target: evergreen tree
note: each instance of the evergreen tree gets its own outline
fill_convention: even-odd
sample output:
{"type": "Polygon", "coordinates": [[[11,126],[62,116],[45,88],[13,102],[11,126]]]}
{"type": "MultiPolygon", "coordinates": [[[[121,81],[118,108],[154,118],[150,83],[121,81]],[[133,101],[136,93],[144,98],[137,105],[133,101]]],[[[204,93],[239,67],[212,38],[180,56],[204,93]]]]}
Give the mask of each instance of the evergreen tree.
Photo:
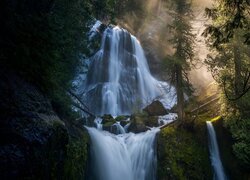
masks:
{"type": "Polygon", "coordinates": [[[206,61],[210,68],[213,74],[220,83],[223,88],[226,95],[229,100],[236,100],[242,97],[250,89],[249,82],[249,77],[250,73],[248,64],[247,62],[249,58],[249,50],[247,34],[249,33],[249,15],[247,16],[245,11],[249,8],[249,4],[245,1],[237,1],[217,0],[212,9],[206,9],[206,13],[213,21],[209,24],[208,24],[203,34],[207,39],[207,44],[211,49],[212,53],[208,57],[206,61]]]}
{"type": "Polygon", "coordinates": [[[243,165],[245,169],[250,169],[250,163],[249,161],[250,157],[250,137],[248,131],[250,123],[249,119],[250,113],[249,114],[250,100],[250,65],[249,28],[249,14],[246,13],[249,11],[249,1],[245,0],[234,1],[224,0],[217,0],[213,8],[206,10],[207,15],[211,18],[211,22],[207,27],[204,32],[205,37],[207,37],[207,42],[211,50],[210,54],[206,57],[206,62],[214,77],[224,91],[224,96],[222,96],[222,100],[221,113],[225,121],[224,120],[226,126],[230,131],[234,139],[233,146],[233,151],[243,165]]]}
{"type": "Polygon", "coordinates": [[[249,14],[250,8],[250,1],[248,0],[216,0],[214,6],[211,8],[206,8],[205,11],[206,15],[214,21],[221,21],[218,23],[209,24],[206,28],[204,32],[205,37],[206,36],[212,36],[213,40],[212,45],[218,48],[218,46],[222,43],[228,42],[232,37],[233,39],[234,34],[237,29],[241,29],[243,30],[241,36],[243,37],[242,41],[246,44],[250,45],[250,18],[249,14]]]}
{"type": "Polygon", "coordinates": [[[191,85],[189,82],[187,73],[190,69],[191,63],[194,59],[194,43],[195,37],[192,33],[192,27],[190,21],[192,16],[191,3],[185,0],[170,1],[170,6],[172,10],[171,15],[173,19],[172,23],[169,25],[170,31],[172,37],[170,41],[174,49],[174,54],[171,56],[167,56],[166,59],[167,67],[169,68],[169,72],[171,72],[171,79],[176,88],[177,94],[177,106],[178,118],[183,121],[184,117],[184,93],[188,95],[192,91],[191,85]]]}

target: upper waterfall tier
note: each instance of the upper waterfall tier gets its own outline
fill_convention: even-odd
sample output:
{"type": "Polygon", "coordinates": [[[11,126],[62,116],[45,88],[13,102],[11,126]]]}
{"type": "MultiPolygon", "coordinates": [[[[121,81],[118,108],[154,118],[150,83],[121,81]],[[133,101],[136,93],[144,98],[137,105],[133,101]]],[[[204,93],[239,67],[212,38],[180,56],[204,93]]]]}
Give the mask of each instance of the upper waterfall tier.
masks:
{"type": "Polygon", "coordinates": [[[134,110],[140,109],[157,97],[163,94],[161,90],[162,86],[162,82],[157,81],[150,73],[148,65],[142,48],[139,41],[127,31],[118,27],[108,27],[103,34],[101,49],[92,57],[85,83],[85,87],[83,95],[84,102],[87,102],[90,107],[91,111],[98,115],[107,114],[115,115],[130,114],[134,110]]]}

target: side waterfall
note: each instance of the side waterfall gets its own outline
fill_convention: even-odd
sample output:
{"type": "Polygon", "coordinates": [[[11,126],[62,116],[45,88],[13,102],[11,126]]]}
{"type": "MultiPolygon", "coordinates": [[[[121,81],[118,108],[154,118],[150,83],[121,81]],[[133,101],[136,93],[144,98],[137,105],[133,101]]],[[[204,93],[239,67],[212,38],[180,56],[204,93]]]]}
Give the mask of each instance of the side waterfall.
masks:
{"type": "Polygon", "coordinates": [[[214,180],[225,180],[227,179],[225,174],[224,171],[220,157],[218,145],[216,137],[216,134],[212,124],[210,121],[207,121],[206,124],[207,124],[207,128],[209,136],[209,144],[210,156],[211,162],[214,172],[214,180]]]}
{"type": "Polygon", "coordinates": [[[95,128],[87,128],[90,135],[91,141],[91,153],[92,167],[91,167],[94,172],[89,179],[98,180],[156,180],[156,167],[157,159],[155,149],[155,136],[160,130],[156,128],[143,133],[136,134],[132,133],[128,133],[120,135],[114,135],[109,133],[105,131],[101,131],[95,128]]]}

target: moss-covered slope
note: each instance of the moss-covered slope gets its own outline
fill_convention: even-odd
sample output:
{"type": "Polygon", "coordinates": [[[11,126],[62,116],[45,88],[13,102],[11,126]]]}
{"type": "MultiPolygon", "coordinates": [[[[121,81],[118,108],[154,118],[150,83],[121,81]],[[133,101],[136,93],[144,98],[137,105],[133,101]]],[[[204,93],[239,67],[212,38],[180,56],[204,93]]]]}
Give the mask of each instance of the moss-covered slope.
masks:
{"type": "Polygon", "coordinates": [[[202,124],[199,131],[191,130],[182,126],[178,126],[176,123],[161,130],[158,139],[158,180],[178,180],[191,179],[193,180],[212,179],[212,174],[210,166],[209,155],[208,149],[206,145],[206,134],[204,137],[205,129],[205,124],[202,124]]]}

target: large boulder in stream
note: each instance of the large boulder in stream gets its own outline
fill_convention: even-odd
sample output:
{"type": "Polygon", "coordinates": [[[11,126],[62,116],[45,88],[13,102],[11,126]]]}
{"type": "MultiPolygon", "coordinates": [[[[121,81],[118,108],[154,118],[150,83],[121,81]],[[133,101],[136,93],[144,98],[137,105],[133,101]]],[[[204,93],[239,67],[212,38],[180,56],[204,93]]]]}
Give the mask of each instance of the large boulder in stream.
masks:
{"type": "Polygon", "coordinates": [[[103,130],[105,130],[111,132],[111,128],[114,123],[116,122],[114,118],[111,116],[113,115],[107,114],[104,115],[100,118],[102,118],[103,130]]]}
{"type": "Polygon", "coordinates": [[[155,127],[159,126],[158,121],[158,116],[147,116],[144,120],[145,125],[148,127],[155,127]]]}
{"type": "Polygon", "coordinates": [[[149,116],[162,116],[168,114],[168,112],[163,105],[159,100],[155,100],[157,101],[154,101],[143,109],[143,111],[147,112],[149,116]]]}
{"type": "Polygon", "coordinates": [[[147,131],[148,129],[145,124],[145,120],[147,117],[146,115],[142,114],[138,114],[136,115],[132,115],[130,119],[131,124],[130,125],[128,128],[128,131],[131,132],[138,133],[147,131]]]}

